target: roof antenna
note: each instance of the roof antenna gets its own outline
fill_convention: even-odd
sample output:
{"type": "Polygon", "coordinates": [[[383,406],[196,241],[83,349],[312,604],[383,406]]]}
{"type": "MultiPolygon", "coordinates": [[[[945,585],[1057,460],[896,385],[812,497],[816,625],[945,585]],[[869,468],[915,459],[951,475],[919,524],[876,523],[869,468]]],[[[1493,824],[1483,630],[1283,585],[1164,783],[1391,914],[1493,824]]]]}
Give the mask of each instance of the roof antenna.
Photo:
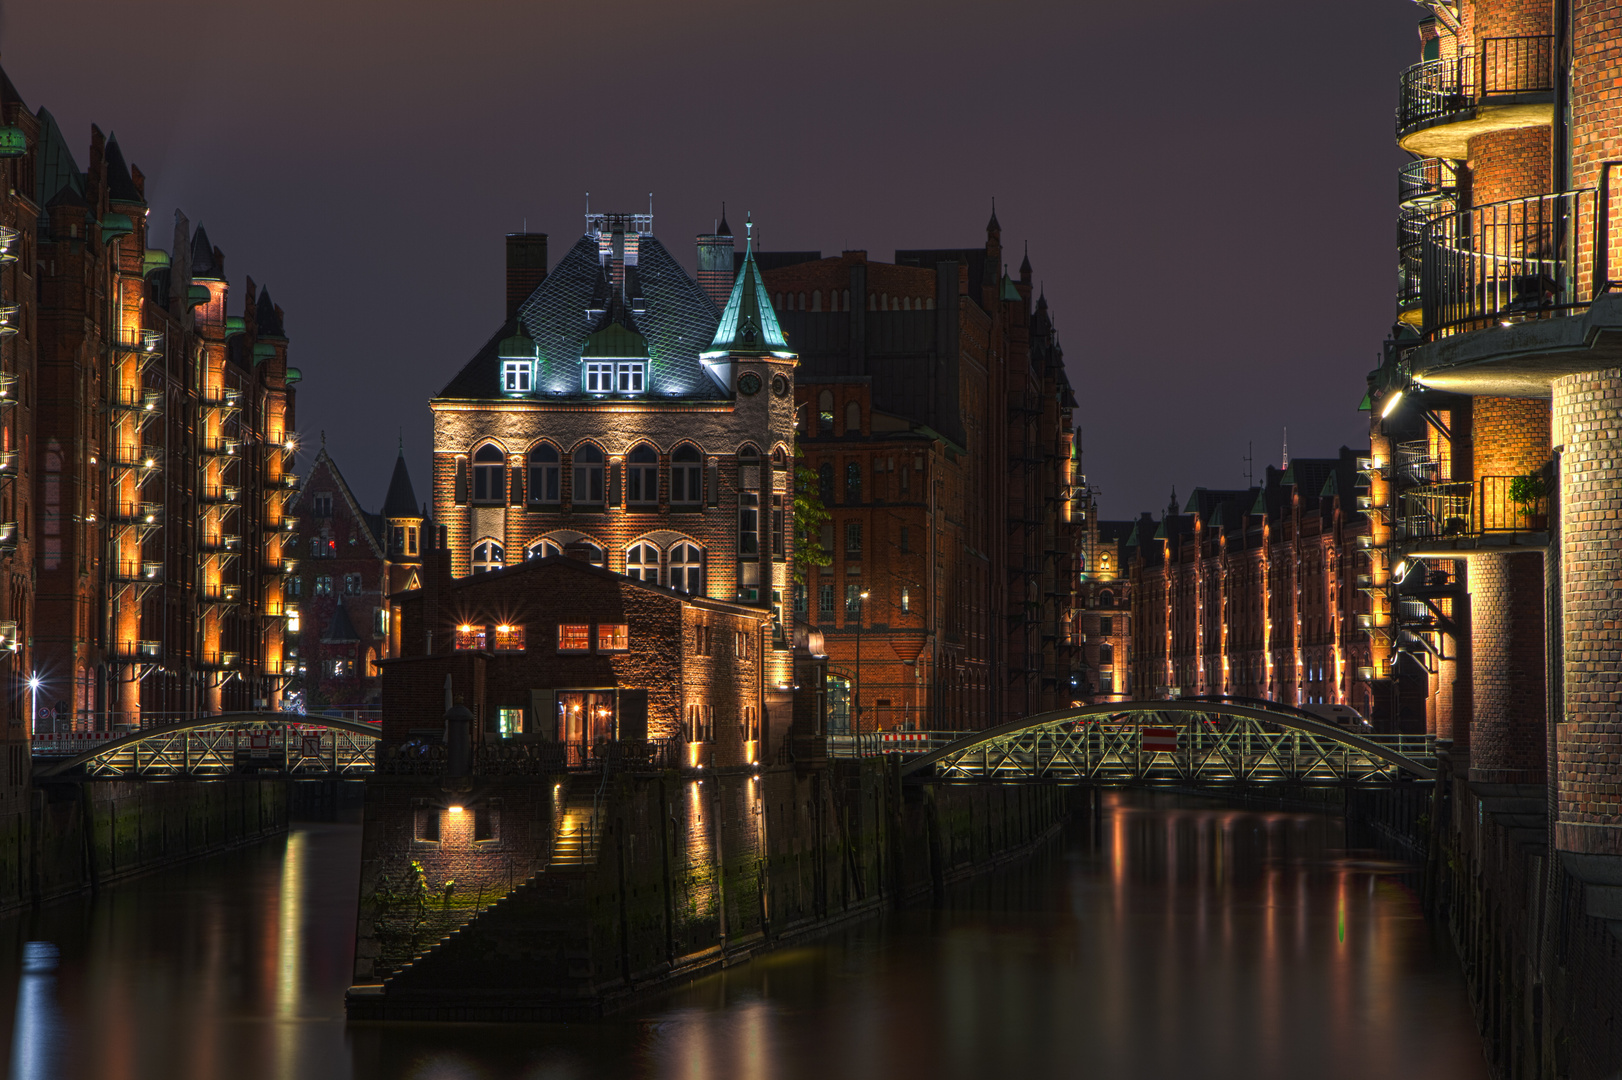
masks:
{"type": "Polygon", "coordinates": [[[1289,466],[1288,437],[1287,425],[1283,430],[1283,439],[1282,460],[1281,469],[1287,470],[1289,466]]]}
{"type": "Polygon", "coordinates": [[[399,451],[402,457],[403,455],[403,424],[399,430],[399,451]]]}
{"type": "Polygon", "coordinates": [[[746,252],[752,249],[752,212],[746,211],[746,252]]]}
{"type": "Polygon", "coordinates": [[[590,194],[588,189],[585,194],[586,210],[585,217],[586,215],[587,234],[590,234],[591,217],[589,200],[590,194]]]}

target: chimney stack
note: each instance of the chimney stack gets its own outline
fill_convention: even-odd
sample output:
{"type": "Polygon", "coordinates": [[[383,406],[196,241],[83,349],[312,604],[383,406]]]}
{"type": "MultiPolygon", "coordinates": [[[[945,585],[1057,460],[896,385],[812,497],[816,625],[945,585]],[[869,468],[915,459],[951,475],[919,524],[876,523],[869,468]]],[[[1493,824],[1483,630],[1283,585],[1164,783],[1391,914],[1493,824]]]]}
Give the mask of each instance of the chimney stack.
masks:
{"type": "Polygon", "coordinates": [[[735,241],[725,217],[724,204],[723,211],[713,234],[700,234],[697,238],[697,282],[711,298],[718,310],[724,310],[730,296],[735,278],[735,241]]]}
{"type": "Polygon", "coordinates": [[[509,321],[516,315],[520,306],[544,280],[547,273],[547,234],[522,232],[506,234],[506,317],[509,321]]]}

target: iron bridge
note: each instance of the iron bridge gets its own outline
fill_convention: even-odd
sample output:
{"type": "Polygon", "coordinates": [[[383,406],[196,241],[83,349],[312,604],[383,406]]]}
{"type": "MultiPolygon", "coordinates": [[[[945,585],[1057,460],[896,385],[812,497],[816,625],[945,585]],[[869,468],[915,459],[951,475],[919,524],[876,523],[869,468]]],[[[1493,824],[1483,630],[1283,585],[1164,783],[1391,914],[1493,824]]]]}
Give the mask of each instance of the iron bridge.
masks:
{"type": "Polygon", "coordinates": [[[927,773],[944,780],[1111,784],[1143,783],[1209,785],[1270,783],[1387,786],[1404,779],[1435,780],[1435,738],[1428,735],[1363,735],[1298,712],[1211,701],[1144,701],[1110,703],[1048,712],[975,733],[902,763],[902,776],[927,773]]]}
{"type": "Polygon", "coordinates": [[[361,775],[373,772],[379,725],[343,718],[287,713],[245,712],[222,714],[134,731],[37,770],[36,780],[67,774],[83,766],[83,776],[94,778],[138,778],[219,777],[246,772],[274,771],[292,775],[361,775]]]}

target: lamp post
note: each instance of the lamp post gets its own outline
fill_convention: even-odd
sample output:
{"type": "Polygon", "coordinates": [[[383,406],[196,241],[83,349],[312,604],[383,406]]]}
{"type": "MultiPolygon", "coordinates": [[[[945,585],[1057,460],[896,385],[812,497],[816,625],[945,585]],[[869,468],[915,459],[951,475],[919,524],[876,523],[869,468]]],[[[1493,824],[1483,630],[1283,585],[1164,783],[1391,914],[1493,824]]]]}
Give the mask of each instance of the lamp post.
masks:
{"type": "Polygon", "coordinates": [[[28,686],[30,690],[30,718],[28,726],[30,733],[34,733],[38,720],[37,697],[42,681],[37,673],[31,673],[28,682],[28,686]]]}
{"type": "Polygon", "coordinates": [[[861,678],[861,648],[863,625],[865,621],[865,602],[869,595],[868,590],[862,590],[858,595],[857,655],[855,675],[855,691],[852,704],[853,718],[853,735],[860,737],[860,715],[861,709],[860,700],[861,678]]]}

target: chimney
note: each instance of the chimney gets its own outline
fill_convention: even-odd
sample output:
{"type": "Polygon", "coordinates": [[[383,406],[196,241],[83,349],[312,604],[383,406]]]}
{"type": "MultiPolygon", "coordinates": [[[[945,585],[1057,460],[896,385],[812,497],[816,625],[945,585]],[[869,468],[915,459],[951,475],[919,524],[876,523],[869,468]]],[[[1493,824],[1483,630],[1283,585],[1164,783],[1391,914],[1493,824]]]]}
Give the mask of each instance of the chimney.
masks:
{"type": "Polygon", "coordinates": [[[506,242],[506,317],[509,321],[516,315],[520,306],[544,280],[547,273],[547,233],[507,233],[506,242]]]}
{"type": "Polygon", "coordinates": [[[712,234],[697,235],[697,281],[719,310],[724,310],[732,292],[735,276],[735,243],[724,213],[712,234]]]}

